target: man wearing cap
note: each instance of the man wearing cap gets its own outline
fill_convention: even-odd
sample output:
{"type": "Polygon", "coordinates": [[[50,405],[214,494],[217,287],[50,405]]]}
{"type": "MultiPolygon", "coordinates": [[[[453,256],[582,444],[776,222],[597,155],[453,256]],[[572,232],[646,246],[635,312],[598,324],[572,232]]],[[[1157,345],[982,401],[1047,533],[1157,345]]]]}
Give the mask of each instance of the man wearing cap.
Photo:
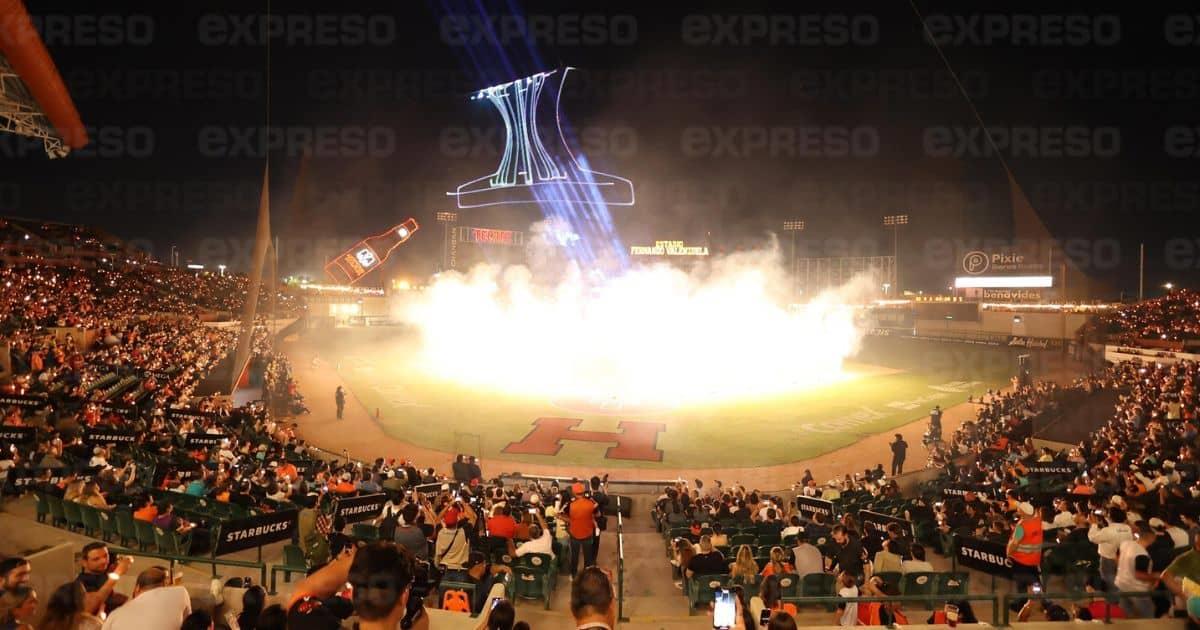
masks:
{"type": "Polygon", "coordinates": [[[592,538],[596,528],[595,517],[596,503],[589,498],[583,495],[585,489],[582,483],[575,483],[572,487],[573,499],[565,511],[565,519],[568,525],[571,575],[576,575],[581,567],[579,566],[580,556],[584,556],[583,568],[593,565],[596,561],[593,552],[592,538]]]}
{"type": "MultiPolygon", "coordinates": [[[[1038,511],[1030,502],[1019,502],[1017,511],[1020,519],[1014,529],[1007,545],[1007,555],[1012,560],[1014,585],[1018,593],[1025,593],[1029,585],[1040,581],[1041,552],[1043,540],[1043,523],[1038,511]]],[[[1024,604],[1023,600],[1018,599],[1013,602],[1013,609],[1019,611],[1024,604]]]]}

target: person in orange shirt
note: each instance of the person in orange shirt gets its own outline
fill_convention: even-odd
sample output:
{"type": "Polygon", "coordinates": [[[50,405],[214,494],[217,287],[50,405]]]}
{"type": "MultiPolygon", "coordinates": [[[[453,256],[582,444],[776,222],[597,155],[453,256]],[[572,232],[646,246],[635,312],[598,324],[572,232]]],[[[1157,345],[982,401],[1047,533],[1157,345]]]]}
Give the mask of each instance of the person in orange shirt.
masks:
{"type": "Polygon", "coordinates": [[[575,497],[565,511],[565,519],[568,525],[570,552],[570,566],[572,575],[577,575],[580,569],[579,562],[581,553],[585,556],[583,568],[593,565],[595,561],[595,555],[593,550],[592,539],[596,527],[594,513],[598,505],[583,493],[584,489],[582,484],[577,483],[573,488],[575,497]]]}
{"type": "Polygon", "coordinates": [[[350,473],[343,473],[336,483],[331,484],[330,489],[337,494],[346,495],[353,494],[356,492],[356,488],[352,481],[350,473]]]}
{"type": "Polygon", "coordinates": [[[151,495],[147,495],[143,506],[133,512],[133,518],[140,521],[151,522],[158,516],[158,509],[151,495]]]}
{"type": "Polygon", "coordinates": [[[294,464],[285,461],[282,465],[278,466],[275,471],[277,479],[283,479],[285,476],[290,481],[297,479],[298,470],[294,464]]]}
{"type": "Polygon", "coordinates": [[[791,564],[786,562],[783,550],[781,547],[776,546],[771,548],[769,556],[770,560],[763,569],[760,574],[763,578],[788,573],[793,573],[795,570],[791,564]]]}

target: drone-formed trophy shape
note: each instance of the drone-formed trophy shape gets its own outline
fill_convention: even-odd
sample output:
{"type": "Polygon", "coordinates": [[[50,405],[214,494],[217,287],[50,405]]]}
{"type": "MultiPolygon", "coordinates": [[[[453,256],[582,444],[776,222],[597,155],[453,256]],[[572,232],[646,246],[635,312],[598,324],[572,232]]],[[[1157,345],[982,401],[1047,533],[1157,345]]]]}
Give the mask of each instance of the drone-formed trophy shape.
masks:
{"type": "Polygon", "coordinates": [[[337,282],[352,285],[377,268],[388,258],[394,249],[408,240],[419,227],[415,219],[410,218],[382,233],[364,239],[330,261],[325,267],[326,273],[337,282]]]}
{"type": "Polygon", "coordinates": [[[563,203],[579,205],[613,205],[628,206],[634,204],[633,184],[629,179],[585,168],[586,156],[581,164],[569,147],[563,134],[560,104],[566,74],[574,68],[567,67],[562,71],[544,72],[480,90],[472,96],[472,100],[488,99],[497,109],[505,125],[505,145],[499,166],[493,173],[465,183],[446,195],[456,197],[458,208],[471,208],[502,204],[536,203],[563,203]],[[547,106],[552,109],[554,128],[548,132],[557,137],[550,142],[544,142],[538,124],[538,110],[544,94],[554,94],[547,106]]]}

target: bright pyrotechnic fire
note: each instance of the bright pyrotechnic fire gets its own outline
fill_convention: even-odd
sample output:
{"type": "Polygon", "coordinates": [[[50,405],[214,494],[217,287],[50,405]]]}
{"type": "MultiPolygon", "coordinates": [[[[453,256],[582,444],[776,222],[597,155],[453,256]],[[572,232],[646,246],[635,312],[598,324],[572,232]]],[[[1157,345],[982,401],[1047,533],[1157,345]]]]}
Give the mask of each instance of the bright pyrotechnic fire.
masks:
{"type": "Polygon", "coordinates": [[[855,324],[853,303],[860,303],[870,289],[866,281],[818,296],[803,307],[789,308],[784,299],[788,285],[773,250],[714,258],[691,274],[664,264],[637,268],[599,284],[584,281],[577,271],[569,270],[560,281],[545,285],[527,267],[478,266],[466,274],[441,274],[422,292],[405,296],[400,316],[420,329],[422,347],[415,366],[433,377],[473,387],[559,400],[580,400],[603,404],[615,401],[622,407],[674,407],[798,391],[840,380],[843,360],[855,351],[863,333],[855,324]]]}

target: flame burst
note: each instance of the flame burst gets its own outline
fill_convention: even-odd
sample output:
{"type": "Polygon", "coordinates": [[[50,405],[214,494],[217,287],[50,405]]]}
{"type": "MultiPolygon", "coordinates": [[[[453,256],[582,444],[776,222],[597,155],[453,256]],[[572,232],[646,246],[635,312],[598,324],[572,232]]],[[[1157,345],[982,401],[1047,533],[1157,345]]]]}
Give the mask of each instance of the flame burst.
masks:
{"type": "Polygon", "coordinates": [[[448,273],[435,277],[424,291],[410,292],[399,305],[399,316],[419,329],[422,343],[414,366],[430,377],[474,388],[559,401],[585,401],[590,407],[666,409],[791,393],[842,380],[842,362],[856,350],[863,332],[855,323],[853,300],[869,291],[864,280],[816,297],[804,306],[789,308],[782,298],[788,288],[774,250],[717,257],[690,273],[664,264],[639,267],[599,284],[585,281],[574,266],[551,284],[541,283],[528,267],[479,265],[466,274],[448,273]]]}

